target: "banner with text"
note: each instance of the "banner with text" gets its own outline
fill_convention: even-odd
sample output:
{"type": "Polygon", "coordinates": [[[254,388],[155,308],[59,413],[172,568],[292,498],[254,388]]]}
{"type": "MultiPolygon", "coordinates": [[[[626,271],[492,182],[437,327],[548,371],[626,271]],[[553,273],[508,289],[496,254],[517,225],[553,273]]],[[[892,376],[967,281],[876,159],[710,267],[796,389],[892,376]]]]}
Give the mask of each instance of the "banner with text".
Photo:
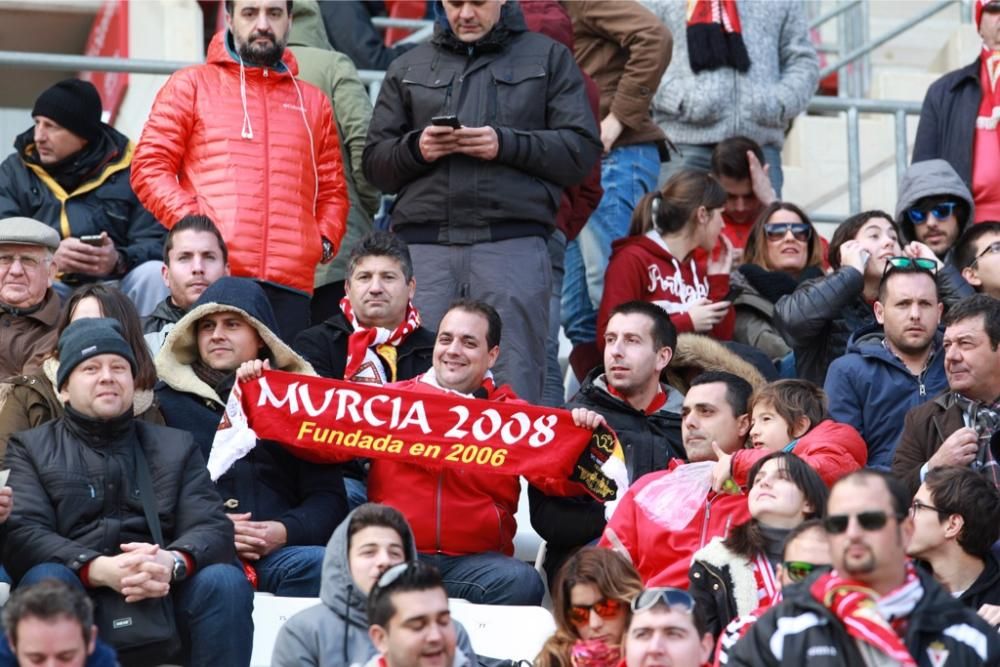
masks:
{"type": "Polygon", "coordinates": [[[600,469],[618,444],[614,433],[603,426],[592,432],[574,425],[570,412],[527,404],[473,399],[449,393],[424,393],[267,370],[260,379],[235,386],[213,445],[208,466],[214,480],[255,445],[257,438],[277,441],[301,459],[324,463],[342,462],[354,457],[385,458],[424,466],[511,475],[579,481],[597,499],[613,498],[617,487],[600,469]]]}

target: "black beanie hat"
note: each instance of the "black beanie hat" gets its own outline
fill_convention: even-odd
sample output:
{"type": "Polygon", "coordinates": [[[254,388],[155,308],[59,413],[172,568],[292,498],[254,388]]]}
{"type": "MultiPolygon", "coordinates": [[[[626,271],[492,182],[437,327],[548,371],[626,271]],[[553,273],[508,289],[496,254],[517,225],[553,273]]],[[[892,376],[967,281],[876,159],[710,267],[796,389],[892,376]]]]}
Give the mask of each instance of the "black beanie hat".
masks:
{"type": "Polygon", "coordinates": [[[90,82],[72,78],[58,82],[43,92],[36,100],[32,112],[32,116],[45,116],[79,136],[89,141],[95,140],[100,135],[101,127],[102,103],[96,87],[90,82]]]}
{"type": "Polygon", "coordinates": [[[58,341],[59,359],[59,367],[57,373],[57,389],[61,390],[73,369],[82,362],[92,357],[104,354],[114,354],[122,357],[129,362],[134,377],[137,372],[137,365],[132,348],[121,333],[121,324],[116,320],[108,318],[84,318],[70,323],[63,332],[58,341]]]}

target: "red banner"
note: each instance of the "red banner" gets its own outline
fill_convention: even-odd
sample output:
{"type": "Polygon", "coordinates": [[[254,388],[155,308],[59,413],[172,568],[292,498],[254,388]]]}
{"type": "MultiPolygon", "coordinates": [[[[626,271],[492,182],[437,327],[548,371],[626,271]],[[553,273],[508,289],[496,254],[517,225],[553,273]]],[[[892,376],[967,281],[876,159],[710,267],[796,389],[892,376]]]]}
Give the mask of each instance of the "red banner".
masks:
{"type": "Polygon", "coordinates": [[[317,462],[342,462],[354,457],[385,458],[427,466],[500,474],[575,480],[581,482],[596,498],[613,498],[616,486],[599,470],[618,442],[612,432],[602,426],[594,432],[575,426],[570,412],[520,403],[472,399],[449,393],[423,393],[267,370],[261,378],[235,387],[209,461],[210,470],[227,455],[225,449],[238,449],[243,419],[257,438],[277,441],[298,457],[317,462]]]}
{"type": "MultiPolygon", "coordinates": [[[[127,58],[129,54],[129,37],[128,4],[127,0],[105,0],[96,14],[84,51],[84,55],[118,58],[127,58]]],[[[128,86],[128,72],[82,72],[81,78],[92,82],[99,92],[105,117],[101,119],[110,124],[113,123],[122,102],[128,86]]]]}

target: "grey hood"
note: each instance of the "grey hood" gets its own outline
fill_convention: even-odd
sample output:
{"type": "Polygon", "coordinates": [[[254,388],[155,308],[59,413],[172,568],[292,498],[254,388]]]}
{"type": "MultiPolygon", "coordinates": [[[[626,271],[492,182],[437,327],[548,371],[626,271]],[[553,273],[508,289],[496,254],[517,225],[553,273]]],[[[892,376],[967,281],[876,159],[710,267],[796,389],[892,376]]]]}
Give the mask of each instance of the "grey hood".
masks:
{"type": "Polygon", "coordinates": [[[974,218],[974,207],[972,195],[965,184],[949,163],[941,159],[933,159],[915,163],[907,169],[900,184],[895,217],[904,238],[908,242],[916,240],[913,225],[904,212],[913,206],[922,198],[930,196],[949,195],[966,202],[968,213],[963,217],[959,212],[959,235],[974,218]]]}

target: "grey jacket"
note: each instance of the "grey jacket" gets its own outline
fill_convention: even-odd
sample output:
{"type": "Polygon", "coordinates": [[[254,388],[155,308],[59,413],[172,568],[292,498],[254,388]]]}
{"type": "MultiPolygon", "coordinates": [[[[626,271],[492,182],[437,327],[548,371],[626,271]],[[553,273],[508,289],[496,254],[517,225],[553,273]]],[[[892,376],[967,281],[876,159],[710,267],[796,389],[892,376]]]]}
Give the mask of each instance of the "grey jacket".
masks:
{"type": "Polygon", "coordinates": [[[672,142],[686,144],[713,144],[736,135],[746,135],[761,144],[781,148],[788,122],[804,111],[817,87],[819,76],[819,62],[815,49],[809,39],[803,1],[795,0],[753,0],[737,3],[743,38],[752,64],[746,74],[726,67],[694,74],[690,68],[686,35],[686,3],[681,0],[640,0],[664,22],[673,35],[673,55],[653,101],[654,118],[672,142]]]}
{"type": "MultiPolygon", "coordinates": [[[[972,195],[962,179],[950,164],[942,159],[932,159],[913,164],[907,169],[900,184],[895,213],[897,223],[906,242],[916,241],[914,226],[905,212],[924,197],[942,195],[948,195],[964,201],[967,205],[967,215],[962,216],[956,207],[960,234],[974,218],[974,203],[972,195]]],[[[952,252],[951,248],[943,261],[949,262],[952,252]]]]}
{"type": "MultiPolygon", "coordinates": [[[[354,515],[353,511],[336,529],[327,545],[323,564],[320,597],[321,603],[298,613],[288,620],[280,630],[274,646],[271,663],[272,667],[361,667],[378,654],[369,637],[366,607],[367,597],[356,585],[350,573],[348,559],[350,525],[354,515]]],[[[474,666],[478,663],[465,629],[456,622],[459,650],[474,666]]],[[[404,537],[404,547],[410,561],[417,558],[413,537],[411,533],[404,537]]]]}

